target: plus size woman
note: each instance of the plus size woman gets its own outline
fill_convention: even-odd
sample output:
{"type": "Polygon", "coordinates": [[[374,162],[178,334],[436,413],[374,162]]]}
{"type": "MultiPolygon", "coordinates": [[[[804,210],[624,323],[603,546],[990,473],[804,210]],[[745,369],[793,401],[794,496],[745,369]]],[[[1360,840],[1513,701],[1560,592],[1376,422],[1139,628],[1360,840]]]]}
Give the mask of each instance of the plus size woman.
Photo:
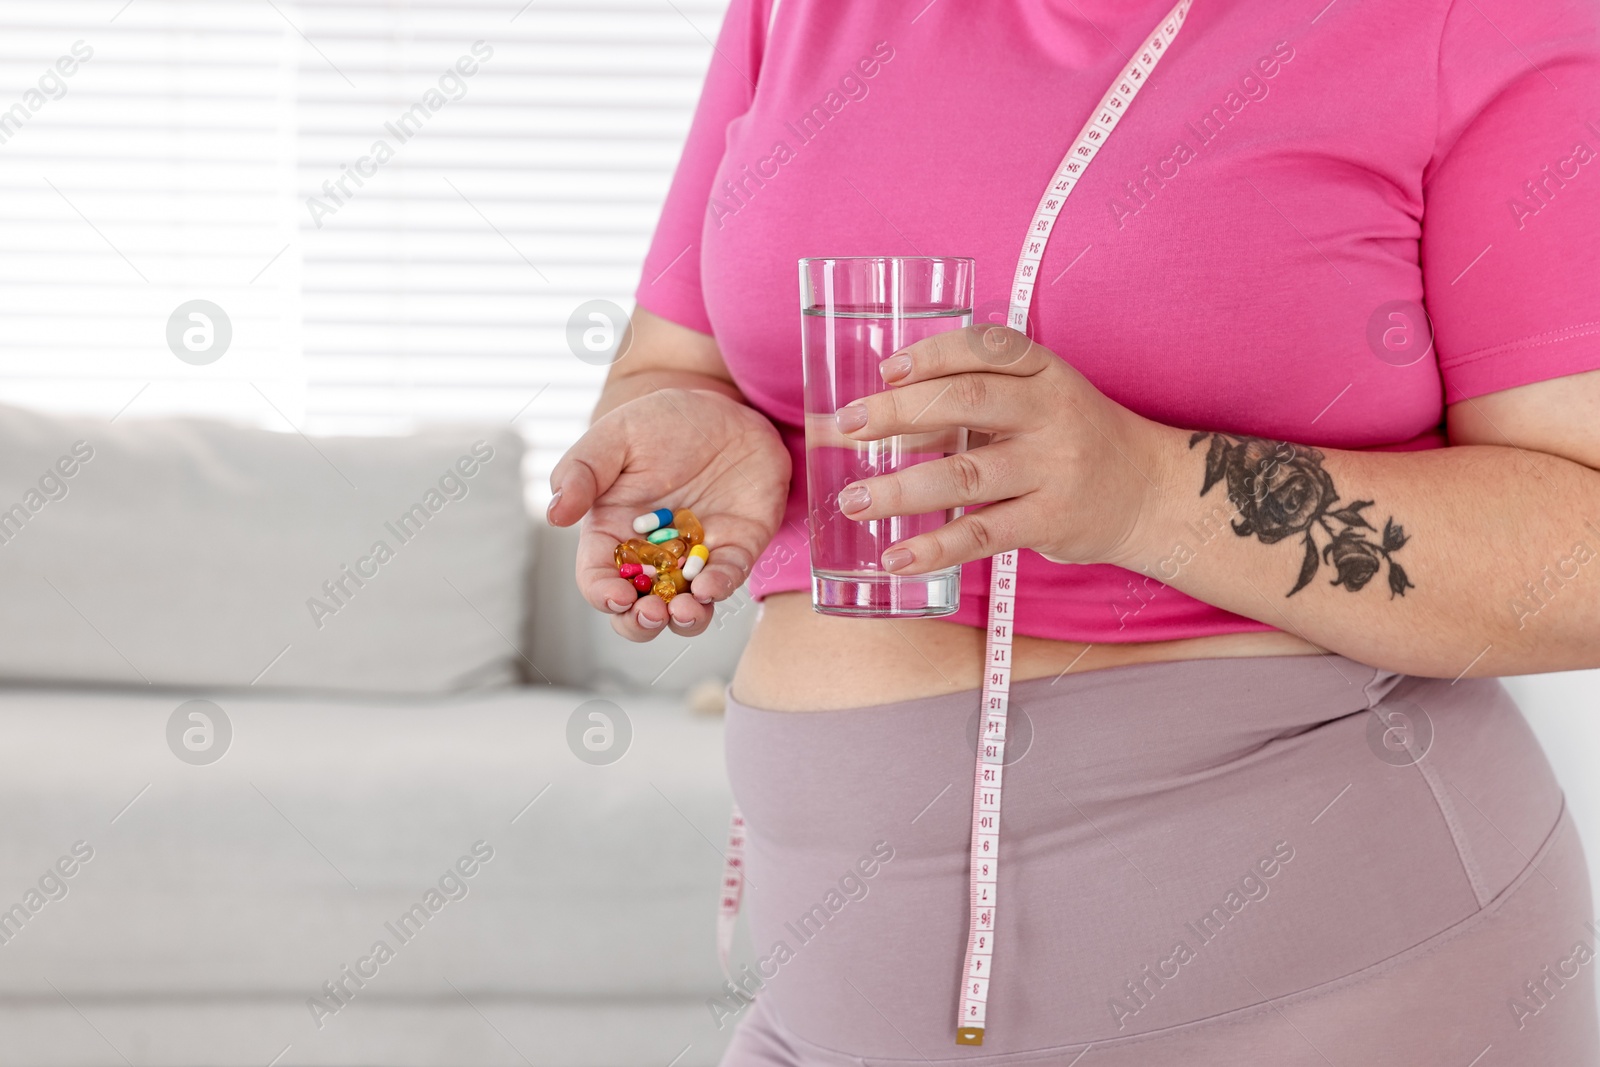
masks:
{"type": "Polygon", "coordinates": [[[732,1],[638,290],[630,347],[612,370],[590,429],[553,471],[552,523],[584,522],[577,581],[625,638],[702,634],[731,596],[757,597],[761,615],[729,690],[726,761],[747,828],[748,915],[760,986],[712,1015],[737,1028],[724,1064],[1159,1064],[1570,1065],[1599,1063],[1590,895],[1582,847],[1546,758],[1496,676],[1600,666],[1600,33],[1594,0],[1195,0],[1178,38],[1060,211],[1022,332],[1001,327],[1024,229],[1073,136],[1169,8],[1169,0],[732,1]],[[886,389],[841,412],[838,430],[857,442],[949,426],[974,431],[968,453],[852,484],[829,504],[856,521],[964,507],[956,522],[889,548],[882,565],[905,576],[963,563],[960,611],[938,620],[842,619],[810,607],[796,263],[803,256],[972,256],[978,323],[892,352],[879,367],[886,389]],[[982,1048],[954,1044],[968,917],[967,849],[990,555],[1020,551],[996,947],[982,1048]],[[704,522],[711,560],[687,596],[638,598],[610,561],[636,513],[691,506],[704,522]]]}

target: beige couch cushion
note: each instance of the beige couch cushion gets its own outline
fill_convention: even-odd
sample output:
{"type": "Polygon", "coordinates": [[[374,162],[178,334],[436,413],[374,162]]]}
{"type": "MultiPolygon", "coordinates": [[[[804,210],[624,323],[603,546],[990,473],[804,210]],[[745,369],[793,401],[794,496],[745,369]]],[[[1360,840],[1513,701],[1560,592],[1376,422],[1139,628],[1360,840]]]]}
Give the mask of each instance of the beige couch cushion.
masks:
{"type": "Polygon", "coordinates": [[[466,427],[395,438],[312,438],[204,420],[67,417],[0,406],[0,627],[0,679],[207,687],[285,687],[430,693],[513,681],[529,545],[520,468],[522,441],[506,428],[466,427]]]}

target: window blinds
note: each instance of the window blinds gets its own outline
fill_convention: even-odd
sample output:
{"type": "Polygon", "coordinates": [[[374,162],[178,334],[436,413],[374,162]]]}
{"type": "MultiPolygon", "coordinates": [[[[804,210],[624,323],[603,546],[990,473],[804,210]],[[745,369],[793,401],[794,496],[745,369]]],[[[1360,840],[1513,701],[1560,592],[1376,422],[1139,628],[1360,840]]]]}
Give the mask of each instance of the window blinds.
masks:
{"type": "Polygon", "coordinates": [[[559,452],[581,431],[605,370],[578,359],[567,346],[567,319],[582,302],[606,298],[626,308],[692,112],[726,0],[466,0],[131,0],[0,0],[0,280],[0,401],[125,419],[180,412],[231,418],[289,432],[390,434],[439,420],[513,420],[531,443],[529,479],[537,497],[559,452]]]}

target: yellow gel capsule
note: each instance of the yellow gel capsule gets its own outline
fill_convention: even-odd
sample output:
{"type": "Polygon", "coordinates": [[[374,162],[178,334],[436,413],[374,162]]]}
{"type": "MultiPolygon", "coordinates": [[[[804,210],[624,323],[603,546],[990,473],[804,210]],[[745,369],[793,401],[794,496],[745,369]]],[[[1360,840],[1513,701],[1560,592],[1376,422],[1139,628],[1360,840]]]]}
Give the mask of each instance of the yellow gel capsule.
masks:
{"type": "Polygon", "coordinates": [[[618,543],[614,551],[615,564],[619,568],[627,563],[638,564],[644,562],[640,557],[637,547],[648,543],[636,538],[631,538],[626,542],[618,543]]]}
{"type": "Polygon", "coordinates": [[[673,513],[673,526],[679,537],[692,547],[704,543],[704,533],[703,526],[691,510],[683,509],[673,513]]]}
{"type": "Polygon", "coordinates": [[[675,568],[678,560],[686,554],[686,547],[681,540],[674,539],[661,544],[642,542],[635,546],[641,562],[649,564],[661,569],[675,568]]]}
{"type": "Polygon", "coordinates": [[[676,595],[688,590],[689,583],[680,570],[674,568],[658,571],[652,590],[655,594],[668,603],[676,595]]]}

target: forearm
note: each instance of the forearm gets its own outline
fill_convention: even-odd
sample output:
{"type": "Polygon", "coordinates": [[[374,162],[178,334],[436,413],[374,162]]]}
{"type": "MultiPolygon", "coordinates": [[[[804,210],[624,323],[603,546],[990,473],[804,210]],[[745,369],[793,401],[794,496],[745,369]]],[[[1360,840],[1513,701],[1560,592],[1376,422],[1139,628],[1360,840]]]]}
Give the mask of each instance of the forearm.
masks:
{"type": "Polygon", "coordinates": [[[641,307],[635,310],[618,350],[621,354],[613,364],[591,419],[591,423],[622,404],[664,389],[710,390],[743,403],[747,402],[731,378],[714,338],[652,314],[641,307]]]}
{"type": "Polygon", "coordinates": [[[1149,485],[1138,534],[1121,564],[1145,575],[1146,599],[1164,584],[1224,609],[1265,622],[1334,652],[1387,669],[1434,677],[1499,675],[1600,666],[1600,472],[1563,458],[1509,447],[1467,446],[1412,452],[1312,450],[1232,435],[1203,435],[1152,424],[1147,453],[1129,458],[1149,485]]]}

